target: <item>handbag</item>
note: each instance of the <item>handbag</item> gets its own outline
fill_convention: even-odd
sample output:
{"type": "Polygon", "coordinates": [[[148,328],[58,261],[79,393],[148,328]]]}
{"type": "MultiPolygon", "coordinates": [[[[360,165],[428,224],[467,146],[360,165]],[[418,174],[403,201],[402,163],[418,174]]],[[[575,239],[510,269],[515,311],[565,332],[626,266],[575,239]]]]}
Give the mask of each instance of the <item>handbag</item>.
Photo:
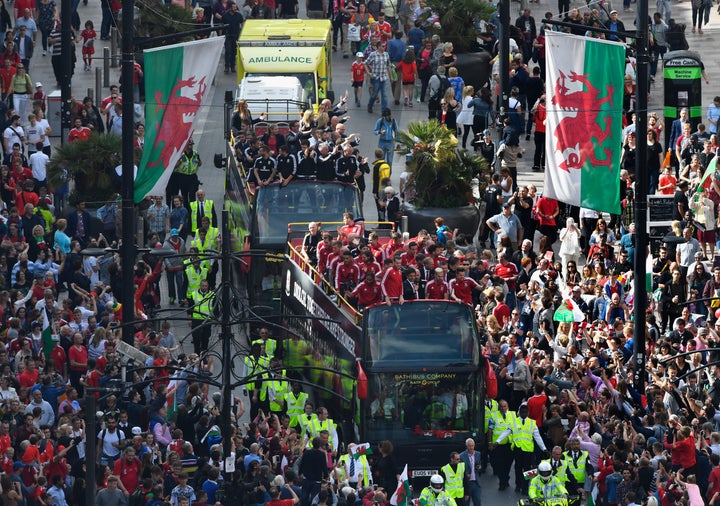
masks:
{"type": "Polygon", "coordinates": [[[359,42],[361,39],[361,29],[359,25],[355,24],[348,24],[348,40],[351,42],[359,42]]]}
{"type": "Polygon", "coordinates": [[[397,73],[397,69],[395,65],[391,63],[389,67],[389,69],[390,79],[393,81],[397,81],[398,77],[397,73]]]}

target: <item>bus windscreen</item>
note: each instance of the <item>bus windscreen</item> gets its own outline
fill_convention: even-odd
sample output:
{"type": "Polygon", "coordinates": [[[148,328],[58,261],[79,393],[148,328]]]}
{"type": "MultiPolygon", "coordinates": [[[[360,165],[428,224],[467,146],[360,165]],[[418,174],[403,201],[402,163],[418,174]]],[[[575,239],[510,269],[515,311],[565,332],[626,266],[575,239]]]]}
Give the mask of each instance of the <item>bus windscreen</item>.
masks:
{"type": "Polygon", "coordinates": [[[394,304],[390,306],[380,305],[368,309],[365,314],[367,328],[366,359],[373,369],[382,368],[402,369],[422,367],[453,367],[476,366],[478,362],[477,336],[472,309],[463,304],[429,300],[408,302],[402,305],[394,304]]]}
{"type": "Polygon", "coordinates": [[[256,243],[254,247],[271,247],[279,245],[284,248],[287,237],[289,223],[318,222],[342,222],[343,213],[352,212],[356,217],[361,216],[356,188],[352,185],[333,182],[327,183],[297,181],[283,187],[277,184],[259,188],[256,195],[255,211],[256,229],[256,243]]]}

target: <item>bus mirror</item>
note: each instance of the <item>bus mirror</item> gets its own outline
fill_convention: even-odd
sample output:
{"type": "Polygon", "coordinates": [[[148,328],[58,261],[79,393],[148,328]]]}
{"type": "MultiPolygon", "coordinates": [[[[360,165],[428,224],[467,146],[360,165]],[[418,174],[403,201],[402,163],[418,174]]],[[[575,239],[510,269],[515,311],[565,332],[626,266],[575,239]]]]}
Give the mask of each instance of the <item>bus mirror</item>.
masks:
{"type": "Polygon", "coordinates": [[[227,158],[225,157],[220,153],[215,153],[214,156],[214,164],[216,168],[221,169],[225,168],[225,167],[227,163],[227,158]]]}

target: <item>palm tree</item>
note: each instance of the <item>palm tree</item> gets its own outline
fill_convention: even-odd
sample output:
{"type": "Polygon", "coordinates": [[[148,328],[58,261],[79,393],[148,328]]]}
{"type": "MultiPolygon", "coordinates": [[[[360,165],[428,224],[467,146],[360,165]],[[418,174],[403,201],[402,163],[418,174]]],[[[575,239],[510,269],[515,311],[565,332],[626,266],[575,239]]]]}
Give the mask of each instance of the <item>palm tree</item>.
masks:
{"type": "Polygon", "coordinates": [[[122,141],[120,136],[92,133],[88,139],[83,141],[68,142],[53,150],[53,154],[49,166],[49,181],[51,186],[55,188],[59,187],[66,183],[66,177],[74,182],[75,189],[70,197],[71,201],[78,199],[90,202],[104,202],[110,194],[119,191],[119,185],[113,181],[114,168],[121,164],[121,145],[122,141]]]}
{"type": "Polygon", "coordinates": [[[458,141],[454,134],[443,125],[434,120],[428,121],[410,122],[407,129],[399,132],[395,150],[404,155],[410,155],[406,165],[409,175],[405,191],[405,200],[419,208],[433,207],[442,208],[454,208],[467,205],[473,201],[473,189],[471,183],[474,177],[478,179],[478,190],[482,193],[489,180],[490,168],[485,158],[457,149],[458,141]]]}
{"type": "Polygon", "coordinates": [[[476,46],[476,24],[479,19],[488,19],[496,9],[485,0],[427,0],[427,5],[433,13],[437,14],[440,25],[439,32],[442,42],[452,42],[456,53],[467,52],[476,46]]]}

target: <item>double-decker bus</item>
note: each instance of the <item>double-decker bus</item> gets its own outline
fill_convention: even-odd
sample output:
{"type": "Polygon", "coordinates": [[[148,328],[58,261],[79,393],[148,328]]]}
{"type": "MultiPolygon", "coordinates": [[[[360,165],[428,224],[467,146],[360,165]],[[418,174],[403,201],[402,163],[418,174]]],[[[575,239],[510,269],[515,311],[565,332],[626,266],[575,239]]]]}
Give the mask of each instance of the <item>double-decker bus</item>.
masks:
{"type": "Polygon", "coordinates": [[[429,476],[447,462],[450,451],[463,449],[467,438],[482,439],[485,359],[481,357],[477,327],[472,308],[461,303],[444,300],[420,300],[391,305],[379,304],[358,312],[323,280],[319,273],[305,263],[296,246],[289,242],[289,253],[284,262],[282,301],[284,324],[294,334],[285,340],[285,365],[290,369],[304,370],[316,366],[338,371],[316,371],[313,377],[305,375],[307,382],[320,385],[323,389],[310,392],[316,406],[325,405],[334,417],[343,441],[370,442],[374,447],[383,439],[394,443],[396,460],[401,466],[407,463],[413,479],[429,476]],[[360,385],[353,379],[366,376],[360,385]]]}
{"type": "Polygon", "coordinates": [[[225,206],[229,213],[229,222],[232,248],[234,252],[253,253],[244,257],[247,273],[233,273],[245,281],[251,305],[279,307],[283,256],[285,252],[289,224],[295,222],[340,222],[344,212],[352,212],[357,219],[362,217],[358,188],[354,185],[340,182],[324,182],[296,180],[283,187],[278,183],[256,188],[253,196],[246,182],[247,176],[242,165],[236,161],[232,138],[228,145],[227,156],[225,206]]]}

